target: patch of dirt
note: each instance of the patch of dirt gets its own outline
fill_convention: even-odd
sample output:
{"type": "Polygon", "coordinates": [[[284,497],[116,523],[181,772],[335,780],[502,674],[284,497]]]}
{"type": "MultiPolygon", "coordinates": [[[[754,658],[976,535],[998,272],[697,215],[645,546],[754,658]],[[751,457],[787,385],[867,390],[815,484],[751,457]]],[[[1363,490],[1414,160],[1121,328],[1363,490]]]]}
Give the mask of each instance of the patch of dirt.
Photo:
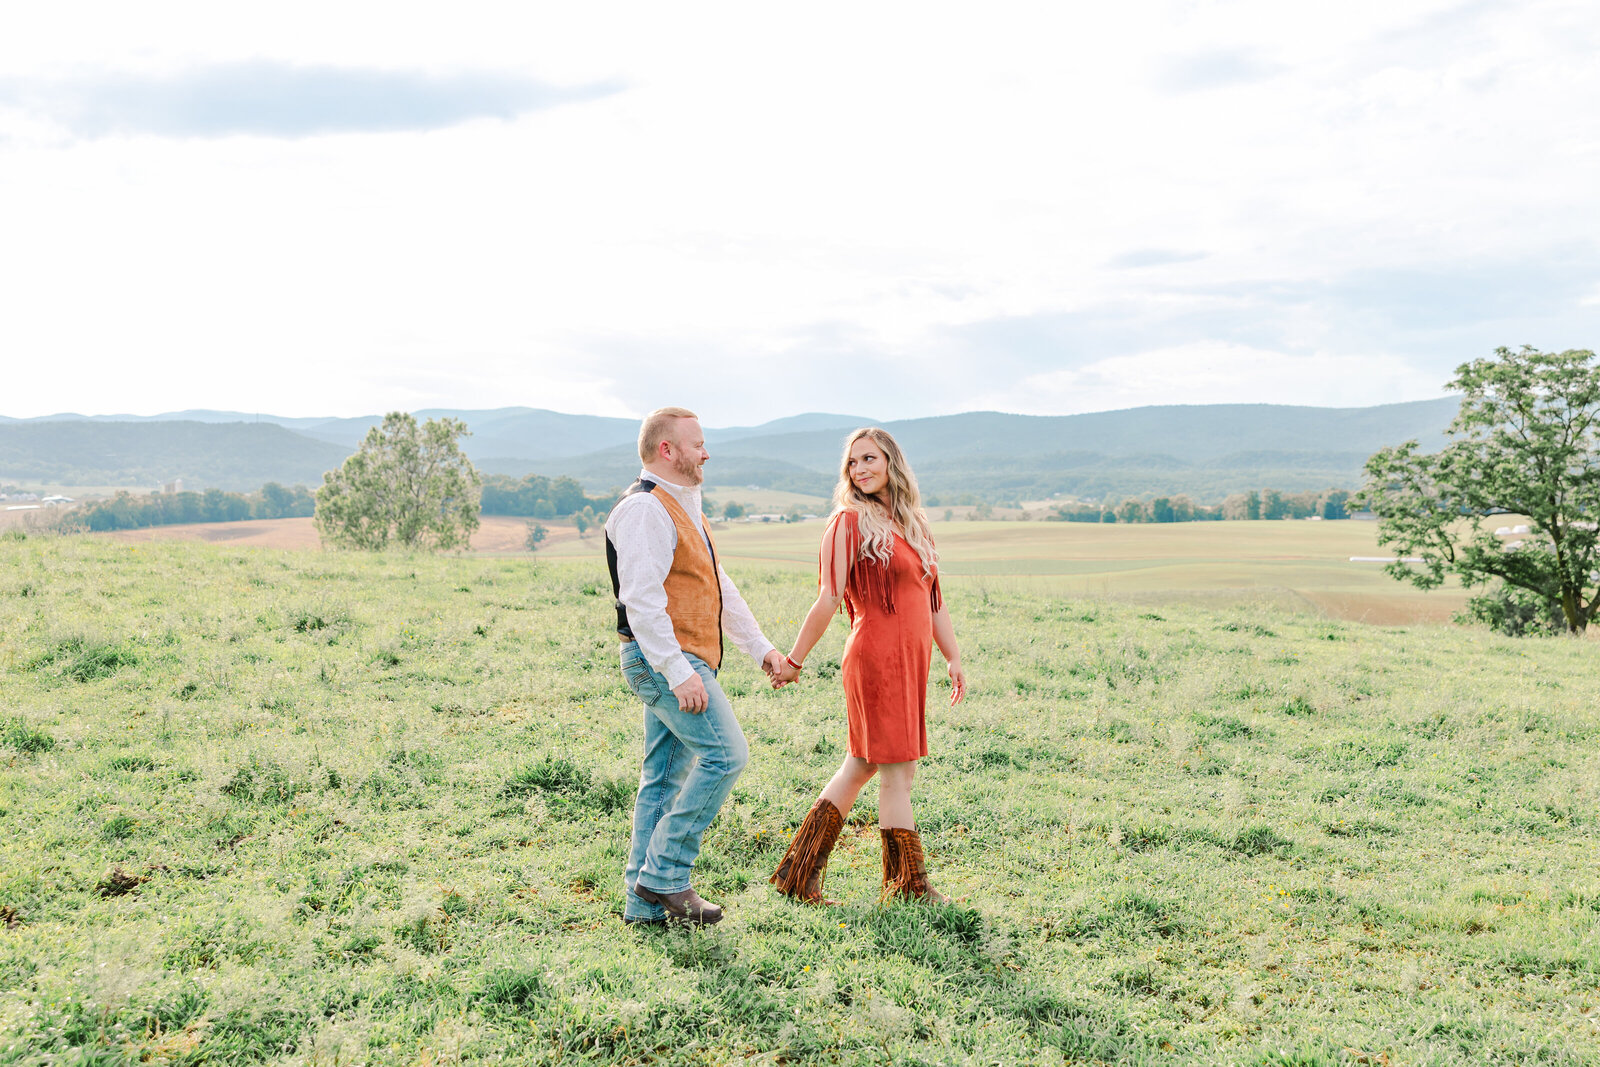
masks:
{"type": "Polygon", "coordinates": [[[1426,598],[1364,594],[1344,594],[1314,591],[1300,593],[1329,616],[1338,620],[1379,625],[1399,625],[1448,622],[1466,603],[1466,596],[1451,596],[1447,593],[1435,593],[1426,598]]]}
{"type": "Polygon", "coordinates": [[[96,884],[95,888],[99,895],[106,898],[121,896],[131,892],[148,879],[148,875],[133,875],[126,872],[119,866],[115,866],[96,884]]]}

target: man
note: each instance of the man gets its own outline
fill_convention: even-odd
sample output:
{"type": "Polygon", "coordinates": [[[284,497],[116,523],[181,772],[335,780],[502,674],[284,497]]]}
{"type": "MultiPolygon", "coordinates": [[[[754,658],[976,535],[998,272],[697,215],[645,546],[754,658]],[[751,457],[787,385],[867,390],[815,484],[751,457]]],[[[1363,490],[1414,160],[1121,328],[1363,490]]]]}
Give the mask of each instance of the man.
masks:
{"type": "Polygon", "coordinates": [[[648,414],[641,427],[638,450],[645,468],[610,514],[605,525],[607,556],[616,601],[622,672],[629,686],[644,704],[644,758],[625,879],[627,899],[623,917],[626,922],[659,922],[669,918],[704,924],[719,922],[723,910],[699,897],[689,880],[703,835],[748,760],[747,742],[716,677],[722,661],[724,631],[771,676],[782,659],[717,561],[714,542],[703,520],[700,488],[708,455],[697,415],[683,408],[667,407],[648,414]]]}

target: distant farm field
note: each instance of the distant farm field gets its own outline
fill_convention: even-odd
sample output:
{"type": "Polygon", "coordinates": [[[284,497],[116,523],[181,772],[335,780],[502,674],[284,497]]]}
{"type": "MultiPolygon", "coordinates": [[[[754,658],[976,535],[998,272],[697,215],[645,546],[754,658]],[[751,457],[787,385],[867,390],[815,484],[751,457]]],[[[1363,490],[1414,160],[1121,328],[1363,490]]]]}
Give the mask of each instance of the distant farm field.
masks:
{"type": "Polygon", "coordinates": [[[732,486],[708,486],[704,490],[704,499],[714,514],[721,514],[722,507],[729,502],[739,503],[750,513],[786,513],[792,508],[798,508],[801,513],[826,514],[831,508],[827,497],[778,490],[732,486]]]}
{"type": "MultiPolygon", "coordinates": [[[[131,544],[171,541],[195,541],[241,547],[276,549],[318,549],[322,544],[312,518],[306,518],[170,525],[117,531],[87,536],[131,544]]],[[[570,523],[486,515],[470,541],[475,552],[493,555],[525,555],[528,526],[537,521],[547,529],[545,548],[556,548],[566,541],[579,541],[577,530],[570,523]]],[[[599,536],[591,530],[590,538],[599,536]]]]}
{"type": "MultiPolygon", "coordinates": [[[[1376,543],[1376,524],[1361,521],[1315,522],[1300,521],[1106,525],[1046,522],[955,522],[933,523],[945,571],[953,581],[988,590],[1015,589],[1156,603],[1179,599],[1212,604],[1261,603],[1336,619],[1382,624],[1448,620],[1465,603],[1466,593],[1450,586],[1425,594],[1388,577],[1377,562],[1351,563],[1351,557],[1388,554],[1376,543]]],[[[727,522],[714,528],[724,558],[800,571],[813,569],[822,524],[727,522]]],[[[311,519],[276,520],[160,527],[95,535],[129,543],[171,540],[195,540],[263,548],[316,548],[320,543],[311,519]]],[[[524,555],[528,519],[488,515],[471,541],[476,552],[497,555],[524,555]]],[[[545,519],[548,536],[537,555],[546,558],[603,558],[603,536],[593,529],[582,539],[571,525],[545,519]]]]}
{"type": "MultiPolygon", "coordinates": [[[[930,685],[930,756],[918,770],[916,804],[936,883],[957,899],[953,907],[880,906],[873,788],[854,812],[828,874],[839,908],[805,908],[776,897],[765,881],[805,808],[844,752],[836,623],[798,685],[776,693],[736,654],[721,675],[750,741],[751,763],[707,837],[696,885],[730,912],[712,931],[623,927],[620,879],[638,763],[640,709],[619,680],[609,598],[595,560],[364,555],[80,537],[0,541],[0,1064],[569,1064],[1507,1064],[1600,1063],[1600,725],[1592,641],[1510,639],[1454,626],[1369,627],[1256,604],[1138,603],[974,575],[952,580],[948,596],[972,682],[969,702],[950,710],[937,668],[930,685]]],[[[740,556],[728,564],[772,638],[788,643],[812,595],[809,567],[740,556]]]]}
{"type": "MultiPolygon", "coordinates": [[[[972,589],[1046,592],[1058,595],[1108,597],[1155,604],[1179,599],[1210,604],[1261,603],[1336,619],[1384,624],[1447,620],[1465,603],[1466,594],[1452,587],[1424,594],[1385,575],[1380,564],[1351,562],[1351,557],[1393,554],[1377,545],[1375,523],[1280,521],[1108,525],[1046,522],[956,522],[933,523],[945,575],[972,589]]],[[[715,531],[724,559],[814,571],[821,523],[724,523],[715,531]]],[[[551,556],[597,556],[601,543],[572,539],[552,548],[551,556]]]]}

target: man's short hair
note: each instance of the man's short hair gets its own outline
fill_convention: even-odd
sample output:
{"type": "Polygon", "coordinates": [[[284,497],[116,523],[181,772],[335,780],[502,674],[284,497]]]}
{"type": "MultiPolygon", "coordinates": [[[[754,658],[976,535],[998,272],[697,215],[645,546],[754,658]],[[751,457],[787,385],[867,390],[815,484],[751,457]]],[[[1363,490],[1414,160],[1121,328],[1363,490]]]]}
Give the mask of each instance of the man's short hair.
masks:
{"type": "Polygon", "coordinates": [[[686,418],[699,418],[694,412],[682,407],[669,406],[657,409],[648,414],[642,422],[638,442],[638,448],[641,461],[647,465],[656,460],[660,443],[670,438],[676,420],[686,418]]]}

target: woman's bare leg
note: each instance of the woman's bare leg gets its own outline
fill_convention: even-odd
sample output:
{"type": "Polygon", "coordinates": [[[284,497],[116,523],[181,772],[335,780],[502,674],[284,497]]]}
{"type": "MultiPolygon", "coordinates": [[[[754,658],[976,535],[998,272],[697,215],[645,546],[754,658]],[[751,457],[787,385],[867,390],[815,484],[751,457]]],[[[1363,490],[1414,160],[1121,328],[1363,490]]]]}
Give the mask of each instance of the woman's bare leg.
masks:
{"type": "Polygon", "coordinates": [[[916,760],[897,763],[877,765],[880,772],[879,816],[879,827],[886,829],[900,827],[913,830],[915,826],[910,797],[911,788],[916,766],[916,760]]]}
{"type": "Polygon", "coordinates": [[[847,755],[841,766],[821,793],[820,798],[828,800],[843,815],[847,815],[853,806],[861,790],[878,770],[878,766],[857,757],[847,755]]]}

